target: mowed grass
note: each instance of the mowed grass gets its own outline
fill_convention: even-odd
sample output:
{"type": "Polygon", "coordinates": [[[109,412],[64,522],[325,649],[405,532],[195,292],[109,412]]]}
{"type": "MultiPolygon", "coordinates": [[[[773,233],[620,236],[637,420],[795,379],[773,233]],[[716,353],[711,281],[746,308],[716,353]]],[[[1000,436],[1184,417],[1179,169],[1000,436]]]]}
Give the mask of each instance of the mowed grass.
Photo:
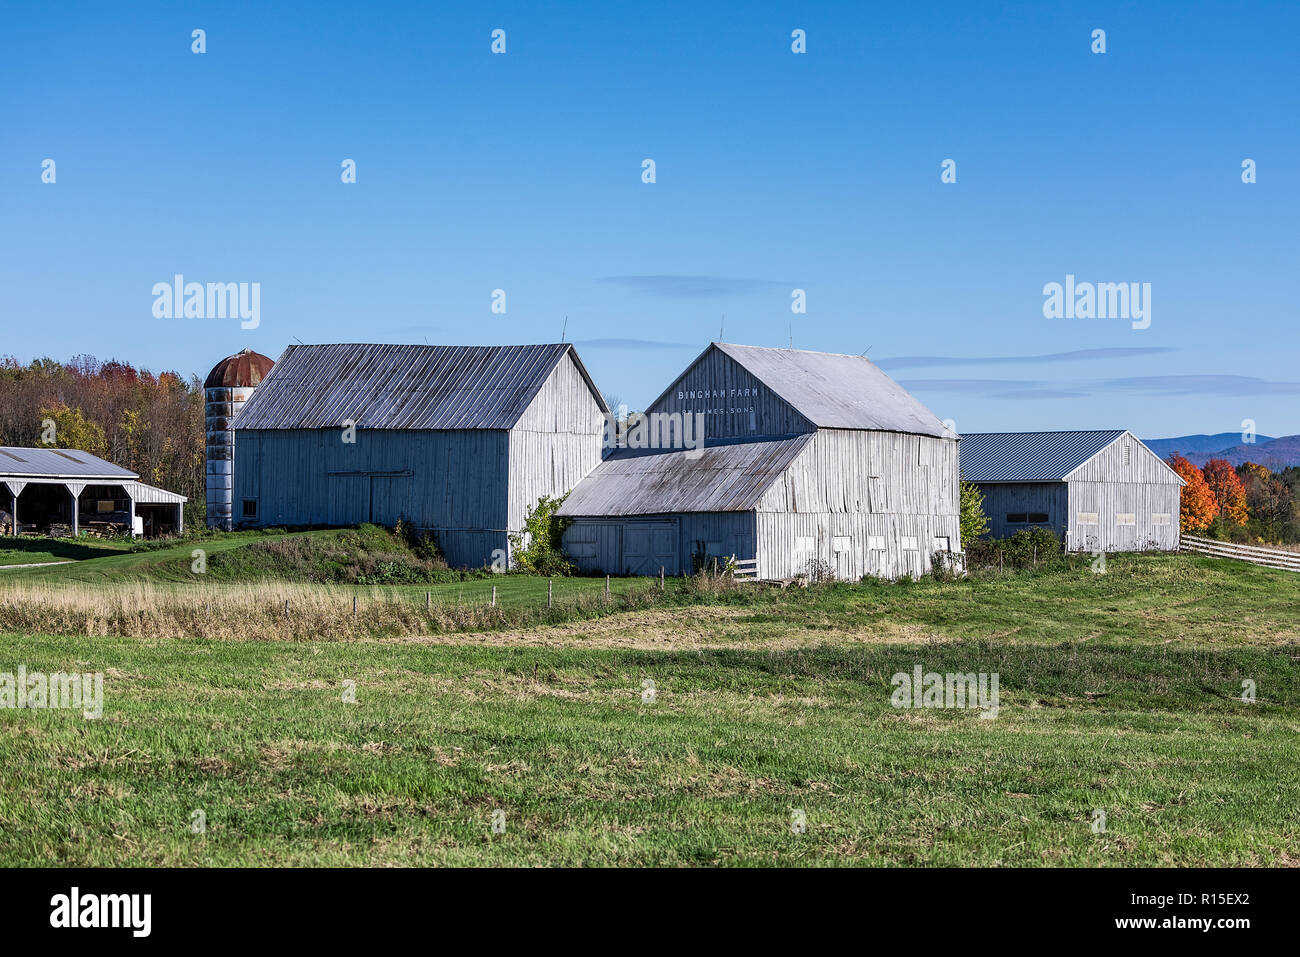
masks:
{"type": "Polygon", "coordinates": [[[310,864],[595,865],[1297,865],[1300,851],[1300,576],[1230,562],[1175,556],[1112,556],[1105,575],[1092,574],[1089,561],[1031,573],[964,581],[709,593],[680,586],[657,606],[518,630],[327,641],[28,636],[0,637],[0,670],[105,672],[104,716],[95,721],[67,711],[0,710],[0,865],[310,864]],[[999,674],[1000,711],[991,721],[974,711],[893,709],[890,676],[918,665],[926,671],[999,674]],[[190,833],[195,810],[207,816],[205,834],[190,833]],[[504,813],[505,833],[492,833],[493,811],[504,813]],[[1242,702],[1243,681],[1252,681],[1257,701],[1242,702]],[[804,834],[791,829],[796,810],[807,819],[804,834]],[[355,682],[355,703],[344,702],[345,682],[355,682]]]}
{"type": "Polygon", "coordinates": [[[1036,647],[965,641],[849,648],[667,651],[398,645],[184,642],[40,637],[6,640],[6,651],[38,669],[106,671],[104,716],[96,722],[68,712],[0,712],[0,862],[6,865],[571,864],[1295,865],[1300,859],[1300,671],[1291,655],[1256,649],[1190,652],[1155,646],[1036,647]],[[973,712],[895,710],[888,677],[917,664],[929,670],[999,672],[1000,712],[990,721],[973,712]],[[1245,676],[1257,682],[1258,702],[1236,700],[1245,676]],[[190,833],[195,810],[206,815],[206,834],[190,833]],[[806,816],[805,834],[790,827],[796,809],[806,816]],[[1107,815],[1104,834],[1090,827],[1098,809],[1107,815]],[[344,703],[344,681],[355,681],[355,703],[344,703]],[[490,830],[496,810],[504,814],[505,834],[490,830]]]}

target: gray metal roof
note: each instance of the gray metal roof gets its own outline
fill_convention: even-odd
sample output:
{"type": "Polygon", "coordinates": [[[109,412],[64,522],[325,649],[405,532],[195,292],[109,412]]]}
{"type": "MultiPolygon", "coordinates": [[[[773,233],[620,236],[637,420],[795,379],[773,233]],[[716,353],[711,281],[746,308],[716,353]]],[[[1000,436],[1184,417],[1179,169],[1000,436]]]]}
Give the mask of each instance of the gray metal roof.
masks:
{"type": "Polygon", "coordinates": [[[290,345],[238,414],[232,426],[237,429],[300,429],[339,428],[344,420],[352,420],[359,429],[509,429],[516,423],[558,363],[571,354],[603,412],[605,405],[571,344],[506,346],[450,346],[363,344],[290,345]]]}
{"type": "Polygon", "coordinates": [[[783,439],[760,441],[735,440],[708,446],[694,459],[689,451],[619,450],[609,456],[571,492],[557,513],[563,516],[604,516],[660,514],[669,513],[746,511],[755,507],[765,492],[814,436],[810,433],[783,439]]]}
{"type": "Polygon", "coordinates": [[[1125,434],[1125,430],[1096,430],[1013,433],[978,433],[962,435],[959,450],[959,460],[963,478],[972,482],[1046,482],[1063,481],[1067,475],[1125,434]]]}
{"type": "Polygon", "coordinates": [[[798,350],[715,343],[715,347],[736,361],[817,427],[916,433],[946,438],[957,438],[930,410],[865,357],[798,350]]]}
{"type": "Polygon", "coordinates": [[[0,447],[0,477],[29,478],[110,478],[137,479],[137,474],[83,451],[72,449],[0,447]]]}
{"type": "Polygon", "coordinates": [[[137,504],[180,504],[189,500],[185,496],[136,481],[126,484],[126,491],[137,504]]]}

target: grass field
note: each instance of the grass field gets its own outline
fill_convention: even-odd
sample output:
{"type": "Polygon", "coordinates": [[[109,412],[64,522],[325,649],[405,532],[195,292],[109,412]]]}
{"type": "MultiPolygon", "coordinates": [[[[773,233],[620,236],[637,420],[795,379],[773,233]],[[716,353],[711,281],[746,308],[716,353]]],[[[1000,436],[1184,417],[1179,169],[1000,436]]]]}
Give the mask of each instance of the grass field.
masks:
{"type": "MultiPolygon", "coordinates": [[[[649,583],[623,583],[650,593],[644,607],[577,606],[551,623],[438,630],[421,621],[425,586],[360,591],[413,607],[406,629],[251,640],[93,635],[8,634],[0,638],[0,671],[102,671],[104,715],[95,721],[70,711],[0,710],[0,864],[150,865],[155,864],[675,864],[1283,865],[1300,858],[1300,576],[1211,558],[1112,555],[1105,575],[1092,575],[1088,561],[1003,577],[738,592],[673,584],[661,598],[649,583]],[[999,674],[999,714],[985,721],[974,711],[892,708],[890,676],[920,664],[926,671],[999,674]],[[1255,682],[1256,702],[1240,700],[1245,680],[1255,682]],[[190,832],[195,811],[205,814],[206,833],[190,832]],[[504,814],[504,833],[492,833],[493,811],[504,814]],[[793,833],[796,811],[806,819],[806,833],[793,833]]],[[[53,588],[112,591],[62,565],[0,589],[31,588],[58,572],[53,588]]],[[[500,593],[530,605],[544,595],[545,581],[500,578],[500,593]]]]}

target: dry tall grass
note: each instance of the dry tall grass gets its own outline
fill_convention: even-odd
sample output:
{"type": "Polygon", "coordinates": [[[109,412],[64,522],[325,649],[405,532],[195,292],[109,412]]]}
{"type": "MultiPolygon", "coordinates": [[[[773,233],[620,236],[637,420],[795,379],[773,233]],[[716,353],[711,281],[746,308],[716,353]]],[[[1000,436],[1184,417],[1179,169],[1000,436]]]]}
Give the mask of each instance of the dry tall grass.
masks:
{"type": "Polygon", "coordinates": [[[653,606],[661,601],[657,587],[636,588],[605,598],[603,594],[585,594],[556,601],[554,607],[435,602],[426,610],[424,603],[376,589],[361,591],[334,586],[266,582],[232,586],[162,587],[143,582],[106,585],[16,583],[0,587],[0,633],[22,633],[159,638],[208,638],[226,640],[340,641],[539,625],[653,606]],[[353,595],[358,598],[355,618],[353,614],[353,595]]]}

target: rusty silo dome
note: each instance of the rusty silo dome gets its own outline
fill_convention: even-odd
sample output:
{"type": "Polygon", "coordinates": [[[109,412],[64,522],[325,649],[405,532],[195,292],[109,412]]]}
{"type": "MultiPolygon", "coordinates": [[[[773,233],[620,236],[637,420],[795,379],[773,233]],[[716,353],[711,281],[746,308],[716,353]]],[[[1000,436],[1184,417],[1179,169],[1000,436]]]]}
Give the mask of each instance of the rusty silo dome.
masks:
{"type": "Polygon", "coordinates": [[[270,371],[274,364],[273,359],[249,349],[245,349],[220,361],[211,371],[204,382],[204,388],[255,388],[270,371]]]}

